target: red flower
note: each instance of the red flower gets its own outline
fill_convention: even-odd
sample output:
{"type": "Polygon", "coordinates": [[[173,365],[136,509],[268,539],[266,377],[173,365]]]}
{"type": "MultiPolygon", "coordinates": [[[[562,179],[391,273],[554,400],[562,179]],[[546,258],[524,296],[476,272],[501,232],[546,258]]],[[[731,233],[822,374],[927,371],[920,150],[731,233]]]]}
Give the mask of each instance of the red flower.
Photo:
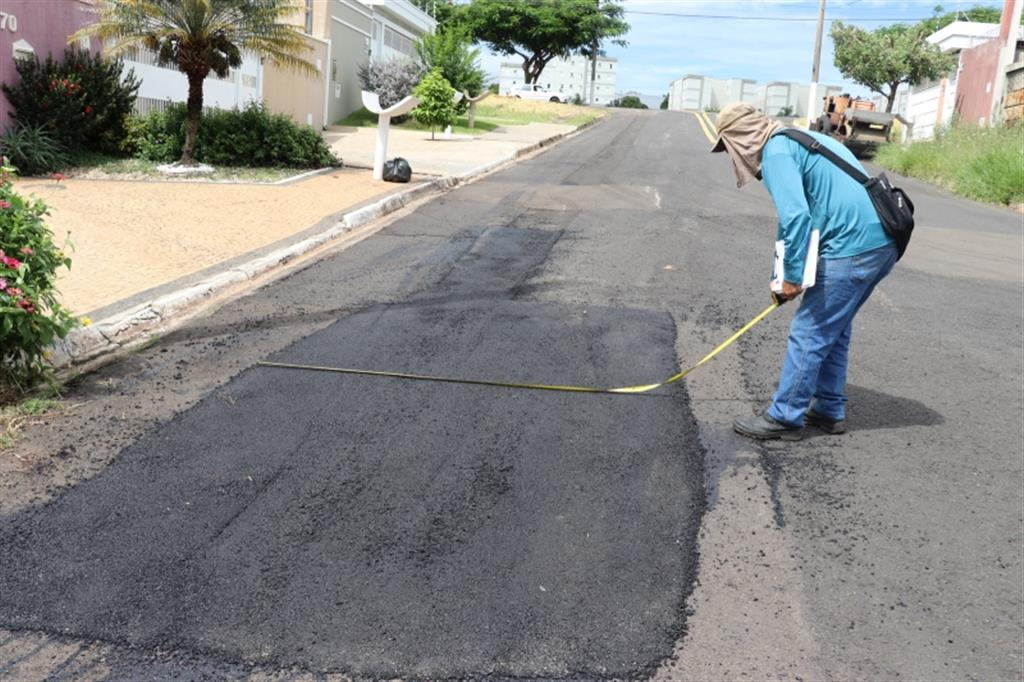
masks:
{"type": "Polygon", "coordinates": [[[84,108],[84,112],[87,116],[91,114],[93,110],[91,106],[87,105],[84,108]]]}
{"type": "Polygon", "coordinates": [[[28,298],[23,298],[17,302],[18,306],[30,313],[34,311],[34,305],[28,298]]]}
{"type": "Polygon", "coordinates": [[[10,208],[12,204],[9,202],[5,200],[0,200],[0,209],[5,209],[10,208]]]}
{"type": "Polygon", "coordinates": [[[65,179],[65,177],[62,173],[58,172],[54,172],[51,176],[52,179],[59,183],[61,181],[65,179]]]}
{"type": "Polygon", "coordinates": [[[16,270],[21,265],[21,261],[17,260],[16,258],[5,256],[0,256],[0,262],[9,267],[16,270]]]}

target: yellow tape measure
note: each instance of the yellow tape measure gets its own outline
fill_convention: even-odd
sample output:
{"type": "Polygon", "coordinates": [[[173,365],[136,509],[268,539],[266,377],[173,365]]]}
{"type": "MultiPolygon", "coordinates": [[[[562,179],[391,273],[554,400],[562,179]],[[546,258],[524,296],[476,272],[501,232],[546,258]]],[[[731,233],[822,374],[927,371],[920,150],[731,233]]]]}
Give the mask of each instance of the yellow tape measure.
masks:
{"type": "Polygon", "coordinates": [[[505,382],[501,381],[445,377],[398,372],[358,369],[338,367],[259,361],[258,366],[286,369],[340,373],[345,374],[384,377],[412,380],[535,390],[600,394],[642,394],[676,382],[709,361],[734,342],[782,304],[779,300],[775,300],[772,304],[747,323],[692,366],[658,383],[612,388],[505,382]]]}

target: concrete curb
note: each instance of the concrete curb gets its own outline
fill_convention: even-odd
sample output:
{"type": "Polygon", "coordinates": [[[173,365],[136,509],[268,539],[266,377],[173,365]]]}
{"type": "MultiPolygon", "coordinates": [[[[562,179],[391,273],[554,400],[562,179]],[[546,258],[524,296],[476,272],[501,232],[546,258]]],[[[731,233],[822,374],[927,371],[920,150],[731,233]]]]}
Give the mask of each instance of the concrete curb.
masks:
{"type": "Polygon", "coordinates": [[[50,361],[56,369],[63,370],[82,365],[99,363],[102,359],[144,344],[151,339],[169,331],[217,297],[241,288],[247,283],[274,271],[312,251],[344,236],[353,234],[358,228],[400,209],[412,202],[429,196],[442,194],[457,186],[484,176],[539,150],[579,133],[597,122],[600,117],[571,131],[553,136],[519,149],[512,153],[456,176],[447,176],[425,182],[345,214],[331,226],[319,233],[208,277],[193,285],[153,299],[84,327],[75,328],[63,339],[54,344],[50,361]]]}

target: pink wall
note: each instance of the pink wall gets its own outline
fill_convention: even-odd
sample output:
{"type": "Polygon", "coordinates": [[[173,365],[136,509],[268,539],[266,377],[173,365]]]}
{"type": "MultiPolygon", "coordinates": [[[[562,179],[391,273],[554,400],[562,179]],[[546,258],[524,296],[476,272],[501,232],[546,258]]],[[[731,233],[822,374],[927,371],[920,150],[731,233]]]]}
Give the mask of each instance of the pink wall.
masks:
{"type": "Polygon", "coordinates": [[[998,64],[1003,41],[994,39],[975,47],[963,51],[961,55],[961,70],[957,82],[955,110],[962,122],[977,125],[987,125],[991,116],[998,64]]]}
{"type": "MultiPolygon", "coordinates": [[[[0,0],[0,81],[8,83],[16,82],[17,78],[13,55],[14,44],[18,41],[26,41],[38,56],[43,60],[49,52],[57,56],[62,55],[69,36],[79,28],[95,20],[89,0],[0,0]]],[[[5,130],[13,120],[9,117],[10,106],[5,97],[0,93],[0,130],[5,130]]]]}

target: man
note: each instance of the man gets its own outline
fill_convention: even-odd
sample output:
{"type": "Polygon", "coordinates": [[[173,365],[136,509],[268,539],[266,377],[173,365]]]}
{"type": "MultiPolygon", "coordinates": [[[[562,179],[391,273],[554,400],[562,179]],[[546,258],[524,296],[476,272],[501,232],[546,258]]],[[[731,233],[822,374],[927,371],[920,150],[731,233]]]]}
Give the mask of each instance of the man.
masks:
{"type": "MultiPolygon", "coordinates": [[[[847,365],[853,318],[875,287],[891,270],[897,259],[897,247],[882,225],[864,187],[820,154],[813,153],[786,136],[776,135],[783,128],[744,102],[727,105],[716,119],[719,135],[711,152],[727,151],[736,172],[738,188],[755,178],[763,180],[779,216],[777,239],[785,244],[781,298],[791,300],[803,294],[803,299],[793,319],[779,385],[767,410],[762,415],[736,418],[733,429],[744,435],[759,439],[800,440],[805,423],[834,434],[844,432],[847,365]],[[815,284],[803,292],[804,271],[811,231],[820,230],[815,284]]],[[[852,154],[839,142],[818,133],[809,134],[857,168],[862,168],[852,154]]]]}

